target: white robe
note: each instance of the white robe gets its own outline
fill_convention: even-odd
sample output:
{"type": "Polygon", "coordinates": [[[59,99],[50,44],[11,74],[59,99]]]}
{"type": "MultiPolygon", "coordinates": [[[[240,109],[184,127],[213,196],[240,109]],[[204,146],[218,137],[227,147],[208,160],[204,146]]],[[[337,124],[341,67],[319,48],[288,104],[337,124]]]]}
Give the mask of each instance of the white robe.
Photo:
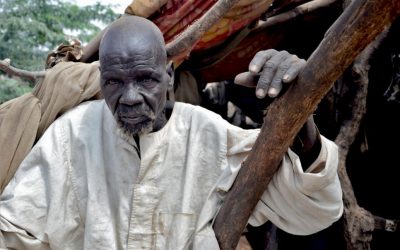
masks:
{"type": "MultiPolygon", "coordinates": [[[[123,136],[105,102],[101,100],[83,103],[56,120],[48,129],[23,162],[0,198],[0,248],[6,246],[18,249],[169,249],[219,249],[212,227],[212,222],[222,202],[224,196],[231,186],[243,161],[249,152],[260,130],[244,130],[228,123],[218,115],[200,107],[176,102],[170,120],[161,130],[141,136],[139,149],[133,139],[123,136]]],[[[280,168],[272,180],[248,222],[256,226],[270,220],[278,227],[292,234],[312,234],[327,227],[340,218],[343,208],[340,184],[337,176],[338,152],[336,145],[322,136],[322,148],[317,160],[304,173],[297,155],[290,151],[285,155],[280,168]],[[317,168],[319,173],[312,173],[317,168]]]]}

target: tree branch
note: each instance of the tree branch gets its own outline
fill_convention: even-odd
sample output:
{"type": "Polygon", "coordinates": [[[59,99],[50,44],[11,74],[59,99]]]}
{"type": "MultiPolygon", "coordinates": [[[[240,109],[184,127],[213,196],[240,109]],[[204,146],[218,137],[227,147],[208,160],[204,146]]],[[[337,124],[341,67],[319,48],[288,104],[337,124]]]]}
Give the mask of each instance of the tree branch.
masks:
{"type": "Polygon", "coordinates": [[[372,239],[372,232],[376,229],[387,230],[386,225],[387,221],[392,221],[395,228],[400,221],[394,220],[390,220],[374,215],[358,205],[346,168],[346,159],[350,148],[353,143],[358,132],[361,121],[366,112],[366,103],[368,83],[369,58],[379,45],[388,32],[388,28],[379,35],[375,41],[368,46],[356,60],[353,67],[353,71],[356,77],[355,82],[360,86],[352,105],[353,109],[353,115],[352,119],[347,121],[343,124],[335,141],[339,147],[340,151],[339,166],[338,172],[340,179],[343,192],[343,198],[345,207],[344,214],[344,231],[347,244],[347,249],[351,250],[356,249],[370,249],[370,243],[372,239]]]}
{"type": "Polygon", "coordinates": [[[272,8],[268,9],[266,13],[263,15],[261,19],[265,21],[266,19],[270,17],[275,16],[282,13],[287,11],[288,9],[292,9],[297,6],[301,5],[307,2],[314,1],[312,0],[284,0],[282,1],[274,1],[272,5],[272,8]],[[278,5],[276,6],[273,5],[278,5]]]}
{"type": "Polygon", "coordinates": [[[339,165],[338,172],[341,183],[343,194],[344,208],[344,222],[345,226],[344,231],[348,249],[370,249],[370,242],[372,239],[372,233],[374,229],[374,218],[372,213],[358,206],[351,182],[346,171],[346,160],[349,150],[355,139],[358,133],[361,122],[366,112],[366,102],[368,90],[368,84],[369,58],[373,52],[387,33],[386,29],[357,57],[352,68],[354,75],[354,81],[358,86],[358,90],[352,104],[352,118],[344,122],[335,141],[338,146],[340,151],[339,158],[339,165]]]}
{"type": "Polygon", "coordinates": [[[16,68],[10,65],[10,59],[5,59],[0,61],[0,70],[4,71],[6,73],[11,76],[16,76],[25,79],[29,81],[34,82],[39,79],[44,77],[45,75],[45,71],[28,71],[16,68]]]}
{"type": "Polygon", "coordinates": [[[278,24],[283,23],[296,18],[297,17],[314,11],[321,8],[325,8],[330,6],[335,3],[339,0],[313,0],[315,1],[308,2],[292,9],[291,10],[274,16],[268,17],[266,21],[259,21],[257,26],[256,27],[253,31],[258,31],[278,24]]]}
{"type": "Polygon", "coordinates": [[[190,26],[174,40],[166,45],[167,52],[169,57],[173,57],[178,55],[183,52],[195,45],[195,42],[208,30],[224,16],[239,0],[220,0],[198,20],[194,24],[190,26]]]}
{"type": "Polygon", "coordinates": [[[384,29],[385,25],[390,24],[399,13],[400,7],[400,0],[354,0],[352,4],[347,8],[329,30],[319,46],[309,59],[306,66],[299,76],[297,83],[293,83],[283,95],[272,103],[268,109],[258,138],[251,152],[241,168],[234,184],[228,193],[215,221],[214,230],[221,249],[235,249],[239,238],[243,231],[253,210],[278,168],[279,164],[292,141],[309,116],[314,112],[319,102],[329,90],[335,81],[354,60],[359,53],[384,29]]]}

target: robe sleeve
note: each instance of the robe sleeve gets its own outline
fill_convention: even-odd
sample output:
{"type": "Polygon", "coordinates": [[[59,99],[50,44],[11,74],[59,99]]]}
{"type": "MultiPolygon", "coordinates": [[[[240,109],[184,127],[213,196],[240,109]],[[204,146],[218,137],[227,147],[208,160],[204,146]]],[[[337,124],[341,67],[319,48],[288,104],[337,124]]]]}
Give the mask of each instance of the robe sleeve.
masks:
{"type": "Polygon", "coordinates": [[[306,235],[315,233],[328,227],[340,218],[343,212],[342,191],[337,173],[338,159],[338,150],[336,145],[321,135],[321,150],[319,156],[309,168],[304,172],[298,156],[291,150],[286,154],[278,171],[274,176],[262,196],[248,222],[253,226],[259,226],[269,220],[283,230],[289,233],[299,235],[306,235]]]}
{"type": "Polygon", "coordinates": [[[0,248],[13,249],[60,249],[72,242],[79,242],[83,234],[83,224],[80,217],[76,197],[70,177],[70,169],[66,144],[61,132],[54,123],[43,136],[21,164],[13,178],[0,196],[0,248]]]}
{"type": "MultiPolygon", "coordinates": [[[[315,233],[326,228],[341,217],[343,210],[342,191],[337,173],[338,159],[338,148],[333,142],[322,136],[321,137],[321,150],[316,160],[304,172],[299,158],[294,152],[289,149],[285,155],[277,172],[272,179],[255,208],[249,220],[250,225],[255,226],[260,226],[269,220],[281,229],[289,233],[299,235],[307,235],[315,233]]],[[[242,163],[247,156],[256,139],[258,133],[254,130],[243,130],[234,128],[228,131],[228,144],[227,156],[228,166],[223,173],[224,177],[219,183],[218,188],[228,191],[236,177],[242,163]]]]}

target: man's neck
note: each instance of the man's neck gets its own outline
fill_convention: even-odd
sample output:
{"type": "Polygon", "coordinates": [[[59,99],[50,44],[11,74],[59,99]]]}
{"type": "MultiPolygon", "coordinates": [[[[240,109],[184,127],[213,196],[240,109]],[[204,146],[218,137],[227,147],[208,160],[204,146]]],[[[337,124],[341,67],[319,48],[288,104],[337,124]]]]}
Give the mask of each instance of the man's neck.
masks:
{"type": "Polygon", "coordinates": [[[174,106],[175,102],[167,100],[166,103],[165,108],[165,112],[166,120],[168,121],[171,116],[174,106]]]}
{"type": "Polygon", "coordinates": [[[152,132],[155,132],[161,130],[165,125],[169,119],[172,113],[174,105],[174,102],[170,101],[167,101],[165,106],[163,110],[158,116],[154,124],[154,128],[152,132]]]}

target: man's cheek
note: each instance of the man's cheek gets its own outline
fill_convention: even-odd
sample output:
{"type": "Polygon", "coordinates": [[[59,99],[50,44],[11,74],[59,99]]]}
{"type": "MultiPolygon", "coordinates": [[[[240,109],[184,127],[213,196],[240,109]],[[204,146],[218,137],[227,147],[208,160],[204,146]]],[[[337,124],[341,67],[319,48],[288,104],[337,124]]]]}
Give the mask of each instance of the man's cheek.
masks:
{"type": "Polygon", "coordinates": [[[109,97],[110,101],[112,106],[116,107],[119,106],[120,101],[120,97],[116,95],[113,95],[109,97]]]}

